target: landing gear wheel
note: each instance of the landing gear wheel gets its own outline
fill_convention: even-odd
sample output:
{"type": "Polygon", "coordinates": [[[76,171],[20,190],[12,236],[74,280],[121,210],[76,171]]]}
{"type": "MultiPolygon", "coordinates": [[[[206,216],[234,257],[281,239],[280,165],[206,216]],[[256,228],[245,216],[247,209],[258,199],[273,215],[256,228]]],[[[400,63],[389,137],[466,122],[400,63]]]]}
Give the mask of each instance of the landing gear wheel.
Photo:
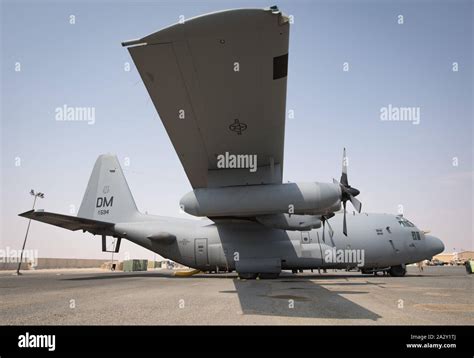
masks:
{"type": "Polygon", "coordinates": [[[401,277],[405,276],[406,272],[406,270],[405,265],[397,265],[399,266],[394,266],[390,267],[389,271],[390,276],[395,277],[401,277]]]}
{"type": "Polygon", "coordinates": [[[259,276],[260,279],[276,279],[278,278],[280,274],[278,273],[260,273],[259,276]]]}
{"type": "Polygon", "coordinates": [[[239,278],[242,279],[247,279],[252,280],[257,278],[258,274],[256,273],[238,273],[239,278]]]}

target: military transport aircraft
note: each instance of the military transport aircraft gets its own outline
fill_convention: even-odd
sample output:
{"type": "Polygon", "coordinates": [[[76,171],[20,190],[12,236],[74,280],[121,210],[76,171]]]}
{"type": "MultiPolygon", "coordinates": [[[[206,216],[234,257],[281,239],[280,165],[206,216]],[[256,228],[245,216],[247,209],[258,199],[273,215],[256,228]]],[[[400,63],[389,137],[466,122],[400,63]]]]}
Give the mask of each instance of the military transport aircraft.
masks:
{"type": "Polygon", "coordinates": [[[290,20],[275,7],[266,9],[239,9],[203,15],[169,27],[137,40],[125,42],[182,164],[193,189],[181,198],[180,207],[189,214],[211,220],[192,220],[145,215],[138,211],[117,158],[112,155],[101,155],[96,161],[77,217],[36,210],[25,212],[21,216],[72,230],[83,230],[102,237],[102,249],[106,252],[106,236],[116,237],[117,243],[114,252],[118,252],[121,239],[126,239],[184,265],[204,271],[235,271],[243,278],[275,278],[284,270],[299,270],[319,268],[359,268],[362,272],[387,271],[394,276],[404,276],[406,264],[428,259],[445,249],[440,239],[425,234],[402,216],[361,213],[361,203],[355,198],[360,192],[349,185],[345,149],[341,179],[328,183],[282,183],[289,37],[290,20]],[[347,214],[346,201],[351,201],[356,211],[347,214]]]}

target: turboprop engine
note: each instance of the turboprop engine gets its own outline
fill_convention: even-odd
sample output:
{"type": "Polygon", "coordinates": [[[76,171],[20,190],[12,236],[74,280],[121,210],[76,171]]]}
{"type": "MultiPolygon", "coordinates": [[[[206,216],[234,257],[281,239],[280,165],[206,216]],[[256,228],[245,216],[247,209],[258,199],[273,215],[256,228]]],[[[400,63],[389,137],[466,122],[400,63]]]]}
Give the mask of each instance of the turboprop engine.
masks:
{"type": "Polygon", "coordinates": [[[333,183],[323,183],[317,182],[235,186],[212,188],[198,188],[184,195],[180,201],[180,205],[183,211],[194,216],[215,218],[230,217],[254,218],[265,226],[290,230],[306,230],[320,227],[332,216],[334,212],[340,210],[342,202],[344,215],[343,226],[343,232],[347,237],[346,212],[346,204],[349,200],[359,213],[362,205],[355,197],[360,193],[358,189],[351,187],[348,182],[346,152],[344,147],[343,155],[342,170],[340,181],[333,179],[333,183]]]}
{"type": "Polygon", "coordinates": [[[265,226],[277,229],[296,231],[308,231],[312,229],[316,229],[322,227],[322,221],[321,216],[315,215],[300,215],[278,214],[272,214],[268,215],[256,216],[256,220],[265,226]]]}
{"type": "Polygon", "coordinates": [[[314,183],[294,183],[240,186],[217,188],[198,188],[184,195],[180,202],[181,208],[187,213],[195,216],[220,217],[253,217],[261,215],[278,214],[286,213],[290,214],[309,215],[326,214],[340,209],[342,192],[339,184],[331,183],[314,183]]]}

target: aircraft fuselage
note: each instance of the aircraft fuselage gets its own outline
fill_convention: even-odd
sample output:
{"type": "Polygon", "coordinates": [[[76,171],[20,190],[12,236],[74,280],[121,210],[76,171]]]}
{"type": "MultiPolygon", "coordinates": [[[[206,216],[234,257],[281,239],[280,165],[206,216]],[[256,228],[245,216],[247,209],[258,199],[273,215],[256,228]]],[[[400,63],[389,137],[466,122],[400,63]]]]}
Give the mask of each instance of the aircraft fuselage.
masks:
{"type": "Polygon", "coordinates": [[[282,270],[325,268],[358,268],[363,269],[384,268],[412,263],[430,258],[444,249],[442,242],[433,236],[426,235],[414,226],[406,227],[401,225],[399,217],[387,214],[347,214],[348,224],[351,228],[349,236],[344,236],[341,229],[342,215],[337,213],[330,221],[334,231],[331,237],[327,225],[323,234],[323,228],[306,231],[288,231],[266,227],[258,223],[242,220],[228,220],[214,223],[209,221],[188,220],[142,215],[135,222],[115,224],[115,230],[118,235],[176,262],[204,271],[235,270],[239,272],[278,273],[282,270]]]}

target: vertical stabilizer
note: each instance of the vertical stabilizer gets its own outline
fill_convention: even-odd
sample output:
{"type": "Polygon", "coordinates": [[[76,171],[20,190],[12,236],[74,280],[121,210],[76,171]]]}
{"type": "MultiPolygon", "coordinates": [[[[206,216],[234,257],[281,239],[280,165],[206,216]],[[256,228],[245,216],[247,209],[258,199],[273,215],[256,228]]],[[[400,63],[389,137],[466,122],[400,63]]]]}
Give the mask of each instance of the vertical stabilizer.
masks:
{"type": "Polygon", "coordinates": [[[138,212],[137,208],[125,178],[121,167],[116,156],[108,154],[104,154],[99,156],[95,164],[85,193],[78,213],[78,217],[114,223],[132,221],[138,212]]]}

